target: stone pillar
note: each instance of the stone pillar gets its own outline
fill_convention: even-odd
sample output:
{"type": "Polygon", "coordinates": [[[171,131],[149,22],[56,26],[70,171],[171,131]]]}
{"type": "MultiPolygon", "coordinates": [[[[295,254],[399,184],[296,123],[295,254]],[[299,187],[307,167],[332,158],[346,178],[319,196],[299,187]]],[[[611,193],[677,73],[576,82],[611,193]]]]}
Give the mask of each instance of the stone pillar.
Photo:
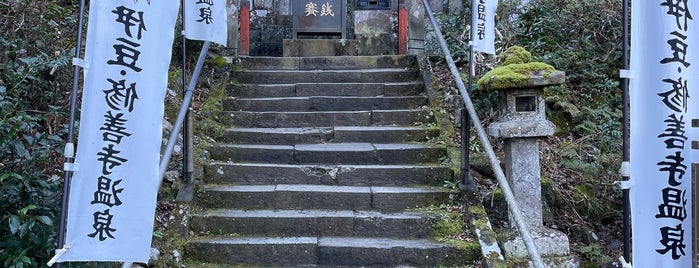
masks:
{"type": "Polygon", "coordinates": [[[406,5],[408,12],[408,54],[425,54],[425,9],[422,0],[402,0],[406,5]]]}
{"type": "Polygon", "coordinates": [[[358,42],[358,55],[390,55],[394,54],[393,36],[391,18],[392,14],[391,10],[356,10],[353,12],[354,16],[354,26],[355,38],[358,42]]]}
{"type": "Polygon", "coordinates": [[[239,16],[240,0],[227,0],[226,5],[227,17],[227,33],[226,56],[232,56],[237,57],[239,53],[239,31],[240,25],[239,16]]]}
{"type": "MultiPolygon", "coordinates": [[[[505,167],[507,180],[521,209],[525,221],[530,229],[540,229],[543,225],[540,176],[539,143],[537,138],[510,138],[505,140],[505,167]]],[[[510,222],[514,224],[514,219],[510,217],[510,222]]]]}

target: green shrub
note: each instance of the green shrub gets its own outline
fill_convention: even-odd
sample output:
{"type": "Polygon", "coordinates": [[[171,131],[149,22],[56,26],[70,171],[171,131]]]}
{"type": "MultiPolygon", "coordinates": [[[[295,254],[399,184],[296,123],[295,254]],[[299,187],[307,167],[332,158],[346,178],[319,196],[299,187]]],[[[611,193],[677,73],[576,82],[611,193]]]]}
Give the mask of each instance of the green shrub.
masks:
{"type": "Polygon", "coordinates": [[[41,267],[53,256],[59,219],[62,183],[62,150],[67,131],[68,98],[71,86],[72,70],[69,62],[76,17],[73,11],[77,9],[72,1],[43,1],[13,0],[0,4],[0,52],[0,121],[0,267],[41,267]]]}

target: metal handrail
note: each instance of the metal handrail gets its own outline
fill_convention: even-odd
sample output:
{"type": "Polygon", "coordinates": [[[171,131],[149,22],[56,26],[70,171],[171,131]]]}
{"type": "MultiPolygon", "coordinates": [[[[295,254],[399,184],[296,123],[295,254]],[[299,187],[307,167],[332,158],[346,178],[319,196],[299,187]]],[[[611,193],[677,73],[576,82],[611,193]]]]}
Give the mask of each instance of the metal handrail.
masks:
{"type": "MultiPolygon", "coordinates": [[[[506,201],[512,215],[532,261],[535,267],[540,268],[546,267],[537,249],[527,226],[523,218],[522,213],[516,201],[502,169],[489,141],[487,135],[475,110],[469,94],[451,56],[450,50],[448,48],[445,40],[428,4],[427,0],[422,0],[425,8],[425,11],[429,18],[439,42],[441,48],[456,84],[463,99],[465,107],[469,114],[475,128],[480,141],[482,144],[488,157],[491,167],[502,190],[506,201]]],[[[468,148],[462,148],[464,154],[468,153],[468,148]]]]}

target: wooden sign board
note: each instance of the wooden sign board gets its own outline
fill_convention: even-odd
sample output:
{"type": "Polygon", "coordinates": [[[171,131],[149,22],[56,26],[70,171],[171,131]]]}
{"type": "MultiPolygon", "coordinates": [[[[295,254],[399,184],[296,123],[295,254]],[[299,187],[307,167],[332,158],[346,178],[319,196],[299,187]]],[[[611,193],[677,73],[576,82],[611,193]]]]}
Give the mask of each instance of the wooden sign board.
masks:
{"type": "Polygon", "coordinates": [[[346,24],[347,4],[346,0],[292,0],[293,29],[293,38],[298,38],[298,33],[338,34],[344,39],[346,38],[346,24]]]}

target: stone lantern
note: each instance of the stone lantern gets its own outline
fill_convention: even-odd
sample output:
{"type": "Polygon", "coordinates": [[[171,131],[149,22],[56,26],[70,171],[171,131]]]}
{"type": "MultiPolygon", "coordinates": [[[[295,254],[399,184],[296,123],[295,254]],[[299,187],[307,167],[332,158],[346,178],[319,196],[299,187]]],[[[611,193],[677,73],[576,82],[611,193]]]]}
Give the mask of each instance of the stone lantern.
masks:
{"type": "MultiPolygon", "coordinates": [[[[544,87],[565,83],[565,73],[556,70],[548,64],[537,62],[530,62],[531,54],[520,47],[511,47],[500,56],[502,65],[484,75],[478,82],[479,90],[498,90],[500,94],[500,119],[488,126],[488,134],[493,137],[504,139],[505,161],[505,172],[509,185],[520,208],[525,221],[540,252],[544,256],[562,257],[569,254],[569,242],[565,234],[543,227],[540,166],[539,155],[539,138],[554,135],[555,125],[546,119],[545,102],[542,96],[544,87]]],[[[518,258],[527,256],[526,248],[519,236],[514,236],[509,240],[503,242],[506,256],[518,258]]],[[[511,214],[510,226],[516,226],[511,214]]],[[[575,267],[564,264],[556,267],[575,267]]]]}

